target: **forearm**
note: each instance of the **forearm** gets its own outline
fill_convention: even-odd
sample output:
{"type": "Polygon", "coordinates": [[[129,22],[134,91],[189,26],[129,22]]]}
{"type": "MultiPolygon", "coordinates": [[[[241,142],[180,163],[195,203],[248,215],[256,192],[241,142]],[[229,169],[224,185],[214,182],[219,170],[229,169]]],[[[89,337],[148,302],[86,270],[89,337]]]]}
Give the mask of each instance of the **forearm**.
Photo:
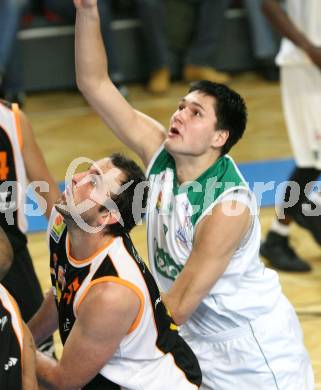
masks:
{"type": "Polygon", "coordinates": [[[77,84],[80,90],[86,95],[92,88],[96,88],[104,80],[108,80],[107,60],[106,53],[103,42],[100,29],[100,20],[97,6],[92,6],[92,7],[77,9],[75,31],[75,50],[76,68],[77,84]]]}
{"type": "Polygon", "coordinates": [[[301,31],[297,29],[297,28],[280,5],[276,0],[264,0],[263,3],[262,8],[265,15],[278,32],[284,37],[285,37],[292,41],[295,45],[299,47],[303,50],[307,52],[310,50],[311,43],[301,31]]]}
{"type": "Polygon", "coordinates": [[[35,362],[35,348],[34,341],[30,332],[26,324],[24,324],[24,329],[23,352],[23,372],[22,376],[23,390],[39,390],[38,384],[36,379],[35,362]]]}
{"type": "Polygon", "coordinates": [[[40,308],[28,323],[29,328],[35,340],[36,345],[38,345],[49,337],[58,327],[58,315],[56,305],[54,301],[54,297],[51,290],[47,294],[40,308]]]}
{"type": "Polygon", "coordinates": [[[39,384],[42,389],[47,390],[77,390],[77,387],[66,387],[64,382],[64,378],[68,376],[68,373],[64,372],[61,368],[60,363],[53,359],[38,351],[36,353],[36,373],[39,384]]]}
{"type": "Polygon", "coordinates": [[[201,291],[192,281],[194,277],[188,277],[185,272],[184,278],[178,278],[173,285],[170,290],[166,293],[161,293],[162,300],[165,306],[168,310],[172,318],[177,325],[181,325],[186,322],[191,315],[195,310],[201,301],[203,296],[206,294],[206,291],[201,291]]]}

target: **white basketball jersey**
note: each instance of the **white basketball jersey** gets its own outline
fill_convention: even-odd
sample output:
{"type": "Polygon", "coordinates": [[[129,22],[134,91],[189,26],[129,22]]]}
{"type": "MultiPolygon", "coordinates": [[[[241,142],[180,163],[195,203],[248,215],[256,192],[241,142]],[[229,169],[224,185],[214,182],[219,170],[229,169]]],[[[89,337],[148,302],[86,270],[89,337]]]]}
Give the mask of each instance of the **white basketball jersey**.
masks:
{"type": "MultiPolygon", "coordinates": [[[[308,39],[315,45],[321,46],[321,0],[286,0],[286,10],[289,17],[298,29],[305,34],[308,39]]],[[[312,62],[305,52],[296,46],[287,38],[282,38],[280,51],[276,59],[277,64],[281,66],[287,65],[306,64],[312,62]]]]}
{"type": "Polygon", "coordinates": [[[219,202],[232,198],[248,205],[253,215],[252,225],[249,231],[232,257],[227,268],[189,319],[184,326],[189,328],[194,334],[212,334],[239,326],[271,310],[280,296],[281,292],[276,272],[265,268],[259,257],[260,230],[255,201],[242,176],[231,158],[227,156],[222,157],[195,181],[178,187],[174,160],[165,149],[161,148],[152,161],[148,171],[150,186],[149,202],[147,216],[148,242],[149,258],[152,272],[163,291],[168,291],[186,263],[192,250],[195,231],[204,216],[219,202]]]}
{"type": "Polygon", "coordinates": [[[10,105],[5,102],[0,102],[0,181],[1,185],[0,192],[0,210],[2,214],[1,218],[8,216],[1,225],[7,233],[7,228],[11,231],[16,227],[24,234],[27,229],[27,222],[24,211],[26,188],[26,176],[25,167],[21,151],[22,147],[22,135],[18,113],[19,113],[18,105],[14,104],[10,105]],[[8,219],[13,212],[13,220],[8,219]],[[10,211],[5,214],[5,210],[10,211]]]}

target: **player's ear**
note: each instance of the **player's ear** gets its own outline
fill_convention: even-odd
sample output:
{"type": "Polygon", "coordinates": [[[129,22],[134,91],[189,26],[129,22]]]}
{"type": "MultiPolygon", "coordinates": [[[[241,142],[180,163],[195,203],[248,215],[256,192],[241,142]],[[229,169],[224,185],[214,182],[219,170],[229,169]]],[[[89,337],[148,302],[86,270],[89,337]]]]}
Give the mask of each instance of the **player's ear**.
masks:
{"type": "Polygon", "coordinates": [[[105,209],[105,210],[101,212],[98,223],[100,225],[111,225],[117,223],[121,220],[121,216],[118,210],[109,210],[105,209]]]}
{"type": "Polygon", "coordinates": [[[229,137],[229,132],[228,130],[220,129],[219,130],[215,130],[213,134],[211,145],[212,146],[215,148],[222,148],[225,144],[227,140],[229,137]]]}

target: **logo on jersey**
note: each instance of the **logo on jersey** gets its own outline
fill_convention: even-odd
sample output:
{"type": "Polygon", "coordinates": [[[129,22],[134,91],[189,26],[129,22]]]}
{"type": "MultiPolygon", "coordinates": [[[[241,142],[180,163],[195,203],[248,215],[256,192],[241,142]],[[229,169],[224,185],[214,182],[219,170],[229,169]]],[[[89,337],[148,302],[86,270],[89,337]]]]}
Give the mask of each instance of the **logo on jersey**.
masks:
{"type": "Polygon", "coordinates": [[[176,232],[175,237],[176,235],[176,239],[182,243],[187,246],[188,242],[185,229],[182,227],[180,227],[176,232]]]}
{"type": "Polygon", "coordinates": [[[18,361],[18,359],[16,358],[10,357],[8,363],[4,365],[4,370],[7,371],[12,367],[16,365],[18,361]]]}
{"type": "Polygon", "coordinates": [[[63,324],[63,331],[65,332],[69,332],[70,330],[71,323],[69,319],[70,318],[66,318],[66,320],[63,324]]]}
{"type": "Polygon", "coordinates": [[[161,303],[162,299],[161,301],[161,297],[158,297],[155,302],[154,307],[156,309],[158,304],[161,303]]]}
{"type": "Polygon", "coordinates": [[[58,284],[61,289],[61,291],[63,291],[65,287],[66,283],[65,276],[66,271],[65,270],[60,264],[58,267],[58,273],[57,278],[58,284]]]}
{"type": "Polygon", "coordinates": [[[163,225],[163,229],[165,237],[168,231],[168,227],[164,224],[163,225]]]}
{"type": "Polygon", "coordinates": [[[157,201],[156,204],[156,208],[158,212],[160,211],[162,203],[162,191],[160,191],[158,195],[157,201]]]}
{"type": "Polygon", "coordinates": [[[0,324],[1,330],[2,332],[4,328],[8,321],[8,320],[7,316],[2,317],[0,320],[0,324]]]}
{"type": "Polygon", "coordinates": [[[68,306],[71,302],[72,303],[74,297],[80,286],[78,278],[78,276],[76,276],[74,280],[68,285],[67,290],[64,294],[63,297],[64,300],[66,300],[68,306]]]}
{"type": "Polygon", "coordinates": [[[154,240],[155,247],[154,254],[156,268],[159,273],[163,276],[172,280],[175,280],[176,278],[182,270],[183,266],[176,264],[171,256],[161,248],[158,245],[156,240],[154,240]]]}
{"type": "Polygon", "coordinates": [[[58,243],[63,233],[66,226],[64,222],[63,218],[59,213],[55,218],[55,220],[50,234],[56,243],[58,243]]]}

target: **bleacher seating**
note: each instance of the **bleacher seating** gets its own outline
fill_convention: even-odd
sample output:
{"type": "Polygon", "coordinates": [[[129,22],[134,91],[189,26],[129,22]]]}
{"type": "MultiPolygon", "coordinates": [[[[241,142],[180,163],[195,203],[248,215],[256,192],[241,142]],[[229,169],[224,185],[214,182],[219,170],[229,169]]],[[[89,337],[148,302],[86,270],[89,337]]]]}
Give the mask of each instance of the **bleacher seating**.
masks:
{"type": "MultiPolygon", "coordinates": [[[[24,77],[27,91],[33,91],[67,89],[75,88],[74,53],[74,27],[51,15],[45,14],[30,18],[19,33],[19,38],[24,66],[24,77]]],[[[251,50],[250,36],[246,16],[246,11],[241,7],[229,9],[225,15],[223,38],[218,55],[213,58],[213,65],[219,69],[232,72],[237,72],[254,68],[254,62],[251,50]]],[[[144,64],[144,49],[140,33],[140,22],[135,16],[121,15],[116,13],[116,17],[112,24],[115,35],[115,45],[121,49],[116,51],[120,68],[124,76],[124,82],[144,81],[147,77],[147,70],[144,64]]],[[[174,77],[179,78],[181,67],[180,58],[182,57],[179,51],[171,50],[171,66],[174,77]]]]}

